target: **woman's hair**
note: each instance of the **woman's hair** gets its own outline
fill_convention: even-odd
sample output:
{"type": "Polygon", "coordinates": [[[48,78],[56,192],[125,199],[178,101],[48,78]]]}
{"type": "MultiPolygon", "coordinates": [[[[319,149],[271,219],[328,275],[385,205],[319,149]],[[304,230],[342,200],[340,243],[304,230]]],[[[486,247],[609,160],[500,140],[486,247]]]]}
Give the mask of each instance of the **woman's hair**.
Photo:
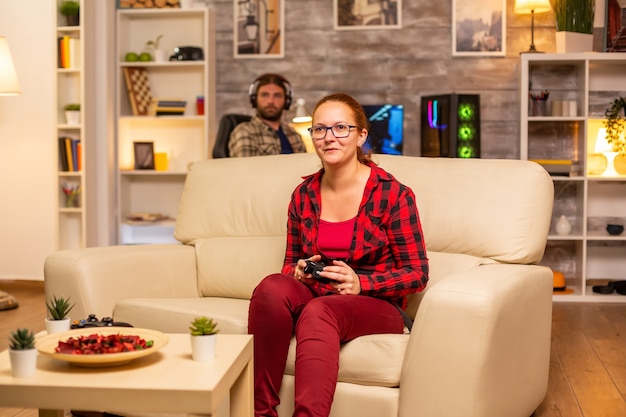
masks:
{"type": "MultiPolygon", "coordinates": [[[[346,104],[351,109],[356,124],[359,129],[367,129],[369,132],[369,121],[360,103],[350,95],[343,93],[336,93],[327,96],[318,101],[313,111],[313,116],[321,105],[328,102],[338,102],[346,104]]],[[[371,161],[371,152],[368,150],[364,151],[361,147],[357,147],[357,158],[359,162],[364,164],[371,161]]]]}

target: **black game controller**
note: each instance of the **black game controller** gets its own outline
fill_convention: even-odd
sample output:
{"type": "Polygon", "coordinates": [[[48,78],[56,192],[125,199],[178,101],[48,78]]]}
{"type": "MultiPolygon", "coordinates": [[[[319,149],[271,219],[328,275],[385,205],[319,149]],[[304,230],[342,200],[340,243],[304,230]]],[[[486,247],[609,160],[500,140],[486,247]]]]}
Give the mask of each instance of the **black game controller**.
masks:
{"type": "Polygon", "coordinates": [[[87,319],[75,320],[72,323],[70,327],[72,329],[93,328],[98,327],[133,327],[131,324],[122,322],[116,322],[110,317],[104,317],[101,321],[97,319],[96,314],[90,314],[87,319]]]}
{"type": "Polygon", "coordinates": [[[312,274],[312,276],[316,279],[323,281],[327,280],[327,279],[319,275],[319,274],[323,269],[326,265],[322,262],[316,262],[308,260],[306,260],[306,265],[304,269],[303,268],[304,273],[308,274],[312,274]]]}

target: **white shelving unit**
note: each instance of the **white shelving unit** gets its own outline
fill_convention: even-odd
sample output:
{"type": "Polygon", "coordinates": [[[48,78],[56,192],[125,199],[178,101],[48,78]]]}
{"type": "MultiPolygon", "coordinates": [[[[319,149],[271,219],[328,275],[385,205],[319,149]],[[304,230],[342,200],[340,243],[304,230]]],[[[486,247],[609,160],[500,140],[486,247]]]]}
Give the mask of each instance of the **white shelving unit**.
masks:
{"type": "Polygon", "coordinates": [[[175,9],[155,9],[117,9],[117,18],[117,121],[118,207],[118,244],[160,243],[174,243],[173,233],[175,220],[188,166],[192,163],[209,157],[215,131],[215,34],[214,11],[210,8],[175,9]],[[152,97],[156,99],[183,100],[187,102],[184,116],[166,116],[134,115],[124,76],[124,69],[129,67],[142,67],[146,69],[152,97]],[[202,48],[204,60],[147,62],[126,62],[125,57],[128,52],[140,53],[145,50],[146,42],[157,39],[160,35],[159,49],[165,49],[168,58],[173,54],[175,47],[189,46],[202,48]],[[134,170],[134,142],[153,142],[154,153],[168,153],[168,170],[134,170]],[[130,215],[142,213],[159,214],[168,220],[139,222],[127,221],[130,215]],[[204,96],[204,114],[198,115],[196,111],[196,100],[197,96],[204,96]]]}
{"type": "Polygon", "coordinates": [[[626,296],[615,293],[608,295],[593,293],[593,285],[604,285],[609,281],[626,280],[626,233],[613,237],[605,230],[607,222],[624,224],[626,217],[626,157],[619,157],[615,164],[618,168],[618,175],[610,176],[602,175],[606,164],[605,156],[594,152],[597,132],[603,126],[604,112],[615,98],[626,96],[626,53],[579,53],[573,54],[521,54],[521,100],[520,153],[522,159],[553,161],[572,161],[572,167],[567,174],[553,175],[555,186],[555,199],[552,225],[545,254],[542,263],[564,273],[568,289],[574,293],[554,295],[556,301],[626,302],[626,296]],[[538,95],[543,91],[549,91],[548,105],[545,113],[538,115],[528,108],[533,108],[529,94],[538,95]],[[565,215],[573,227],[570,234],[562,236],[556,233],[555,224],[561,215],[565,215]]]}
{"type": "Polygon", "coordinates": [[[80,0],[80,21],[78,25],[68,26],[66,19],[58,10],[62,0],[56,0],[57,8],[54,25],[54,49],[57,53],[54,64],[56,76],[56,86],[55,110],[56,118],[54,142],[58,145],[60,140],[66,138],[80,142],[80,151],[75,147],[73,152],[78,152],[76,158],[80,165],[80,169],[66,169],[61,162],[63,148],[58,146],[55,156],[58,162],[57,177],[58,198],[57,203],[57,248],[61,250],[81,248],[94,245],[96,238],[95,209],[95,148],[93,91],[94,83],[93,61],[92,56],[94,37],[93,33],[94,11],[91,3],[86,0],[80,0]],[[81,104],[81,117],[79,123],[67,123],[65,115],[64,106],[71,103],[81,104]],[[80,192],[75,204],[70,203],[63,190],[64,186],[79,188],[80,192]],[[61,57],[61,49],[66,53],[71,53],[71,57],[62,64],[61,57]],[[67,38],[66,47],[61,47],[58,39],[67,38]]]}

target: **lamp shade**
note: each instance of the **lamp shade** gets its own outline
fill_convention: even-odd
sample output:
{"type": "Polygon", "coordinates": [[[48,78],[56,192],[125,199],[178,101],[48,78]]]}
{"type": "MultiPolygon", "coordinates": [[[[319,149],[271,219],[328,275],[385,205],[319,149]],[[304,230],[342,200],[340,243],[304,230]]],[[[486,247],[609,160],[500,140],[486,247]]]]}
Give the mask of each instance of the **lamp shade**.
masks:
{"type": "Polygon", "coordinates": [[[605,128],[599,128],[597,135],[594,149],[596,153],[601,153],[610,152],[614,151],[611,145],[608,141],[606,135],[607,133],[605,128]]]}
{"type": "Polygon", "coordinates": [[[0,95],[16,95],[20,94],[20,89],[12,59],[6,38],[0,35],[0,95]]]}
{"type": "Polygon", "coordinates": [[[292,120],[295,123],[304,123],[311,122],[312,118],[311,117],[307,112],[305,106],[305,100],[301,98],[299,98],[296,102],[296,109],[295,114],[292,120]]]}
{"type": "Polygon", "coordinates": [[[551,10],[551,6],[549,0],[515,0],[514,13],[519,14],[523,14],[538,13],[547,12],[551,10]]]}

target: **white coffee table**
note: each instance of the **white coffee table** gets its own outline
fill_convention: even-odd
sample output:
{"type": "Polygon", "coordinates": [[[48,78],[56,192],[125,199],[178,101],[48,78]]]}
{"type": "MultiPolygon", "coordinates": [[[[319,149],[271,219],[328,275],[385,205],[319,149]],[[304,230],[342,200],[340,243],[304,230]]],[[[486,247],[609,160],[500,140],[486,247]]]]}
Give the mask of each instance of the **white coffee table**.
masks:
{"type": "Polygon", "coordinates": [[[214,415],[224,401],[230,398],[230,417],[253,417],[253,350],[252,335],[217,335],[216,360],[209,362],[197,362],[192,360],[188,334],[169,334],[169,344],[158,352],[123,365],[107,368],[81,368],[38,354],[36,375],[26,378],[12,378],[8,351],[0,352],[0,407],[38,408],[40,417],[61,417],[66,409],[101,411],[123,414],[136,413],[185,413],[214,415]]]}

